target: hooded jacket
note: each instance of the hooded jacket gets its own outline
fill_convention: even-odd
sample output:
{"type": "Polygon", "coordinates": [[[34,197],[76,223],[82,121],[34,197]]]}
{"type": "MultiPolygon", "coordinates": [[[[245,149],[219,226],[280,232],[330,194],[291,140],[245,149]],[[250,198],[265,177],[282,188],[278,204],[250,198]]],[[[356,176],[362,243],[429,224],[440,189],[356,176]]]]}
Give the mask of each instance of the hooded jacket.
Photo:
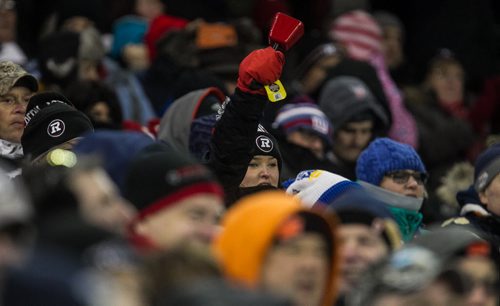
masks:
{"type": "Polygon", "coordinates": [[[339,265],[339,254],[337,246],[337,237],[335,226],[332,222],[313,211],[302,206],[300,200],[286,194],[282,191],[268,191],[246,197],[237,203],[227,212],[222,222],[223,230],[219,237],[214,241],[213,248],[225,274],[230,279],[251,288],[258,287],[261,274],[261,269],[268,251],[272,246],[275,234],[281,224],[290,216],[299,212],[320,216],[328,223],[332,237],[331,268],[328,279],[322,305],[332,305],[336,296],[339,265]]]}
{"type": "Polygon", "coordinates": [[[337,131],[343,127],[357,115],[366,112],[370,112],[374,118],[374,132],[376,135],[385,134],[389,126],[389,117],[370,90],[360,79],[346,76],[341,76],[330,80],[323,86],[318,99],[318,103],[321,109],[331,121],[334,127],[337,131]]]}
{"type": "MultiPolygon", "coordinates": [[[[189,137],[191,130],[191,122],[197,117],[200,110],[206,105],[210,108],[209,104],[212,100],[206,98],[210,95],[215,96],[220,105],[224,101],[225,97],[224,93],[216,87],[209,87],[209,88],[197,90],[191,92],[175,100],[162,117],[159,128],[158,135],[158,139],[162,140],[169,143],[178,150],[183,153],[189,152],[189,137]]],[[[215,113],[217,109],[211,111],[215,113]]]]}

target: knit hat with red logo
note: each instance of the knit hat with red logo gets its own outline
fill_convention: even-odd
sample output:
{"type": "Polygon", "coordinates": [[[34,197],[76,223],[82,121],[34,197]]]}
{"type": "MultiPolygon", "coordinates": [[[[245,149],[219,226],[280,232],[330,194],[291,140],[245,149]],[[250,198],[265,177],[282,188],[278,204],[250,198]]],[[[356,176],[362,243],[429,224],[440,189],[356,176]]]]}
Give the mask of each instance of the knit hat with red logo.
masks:
{"type": "Polygon", "coordinates": [[[53,148],[75,138],[79,137],[85,133],[93,130],[93,125],[87,116],[83,113],[77,110],[67,98],[61,94],[54,92],[44,92],[33,95],[28,104],[25,116],[25,122],[26,126],[20,142],[23,146],[24,154],[28,159],[32,160],[53,148]]]}

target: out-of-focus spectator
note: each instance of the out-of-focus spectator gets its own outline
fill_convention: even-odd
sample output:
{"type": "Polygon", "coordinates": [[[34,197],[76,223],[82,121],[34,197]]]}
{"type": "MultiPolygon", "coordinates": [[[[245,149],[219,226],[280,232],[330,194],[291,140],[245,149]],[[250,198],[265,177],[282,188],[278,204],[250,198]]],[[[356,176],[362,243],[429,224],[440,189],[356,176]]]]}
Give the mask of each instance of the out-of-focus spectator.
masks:
{"type": "Polygon", "coordinates": [[[144,281],[143,288],[144,303],[153,306],[172,306],[176,305],[193,306],[230,306],[234,305],[249,306],[253,305],[274,306],[292,306],[287,300],[275,297],[269,293],[263,293],[245,289],[238,285],[231,284],[223,279],[222,272],[209,248],[196,247],[187,243],[170,251],[148,259],[145,264],[142,273],[144,281]]]}
{"type": "Polygon", "coordinates": [[[418,237],[411,243],[390,255],[387,259],[368,270],[358,288],[348,298],[348,305],[400,305],[408,303],[417,303],[409,305],[430,305],[434,306],[457,305],[466,305],[464,297],[469,288],[467,280],[462,278],[456,266],[456,262],[461,260],[463,250],[482,242],[478,235],[463,229],[449,228],[445,229],[434,229],[424,235],[418,237]]]}
{"type": "Polygon", "coordinates": [[[2,0],[0,3],[0,61],[11,61],[17,64],[22,65],[26,64],[28,58],[23,50],[19,45],[17,41],[17,20],[18,16],[16,8],[16,0],[2,0]]]}
{"type": "Polygon", "coordinates": [[[24,183],[21,179],[11,179],[8,172],[9,168],[3,162],[0,165],[0,264],[0,274],[4,278],[6,272],[9,268],[22,266],[25,262],[33,245],[36,233],[33,223],[34,211],[33,204],[24,183]]]}
{"type": "Polygon", "coordinates": [[[93,156],[101,160],[103,167],[114,182],[122,194],[124,194],[124,186],[126,174],[128,170],[129,163],[140,150],[146,146],[151,144],[155,141],[151,137],[143,133],[131,131],[102,130],[82,135],[82,139],[74,146],[74,152],[78,155],[88,155],[93,156]]]}
{"type": "Polygon", "coordinates": [[[382,49],[384,56],[385,63],[386,63],[392,78],[399,88],[416,83],[416,82],[413,70],[406,57],[404,46],[406,32],[403,24],[399,17],[394,14],[387,11],[374,11],[373,16],[381,28],[383,37],[382,44],[382,49]]]}
{"type": "Polygon", "coordinates": [[[276,136],[280,146],[283,159],[283,166],[281,176],[285,179],[294,177],[301,171],[307,169],[322,169],[337,172],[336,165],[328,159],[327,154],[332,151],[333,133],[333,127],[329,119],[319,108],[316,104],[308,102],[294,103],[286,105],[279,110],[275,119],[272,125],[273,129],[271,132],[276,136]]]}
{"type": "Polygon", "coordinates": [[[110,52],[110,56],[124,67],[132,71],[142,71],[148,68],[150,63],[146,47],[143,41],[148,25],[146,20],[137,16],[125,16],[115,21],[113,25],[113,39],[110,52]]]}
{"type": "Polygon", "coordinates": [[[102,79],[101,70],[102,61],[105,55],[105,49],[100,37],[100,33],[93,27],[88,27],[79,32],[70,30],[62,30],[54,32],[46,36],[40,41],[37,61],[39,69],[41,73],[41,82],[46,90],[53,90],[60,91],[64,90],[73,82],[79,80],[98,80],[102,79]]]}
{"type": "Polygon", "coordinates": [[[52,165],[47,164],[24,167],[22,177],[33,200],[34,212],[34,223],[37,234],[34,246],[25,264],[18,269],[12,270],[6,280],[7,288],[4,293],[5,303],[9,305],[43,304],[58,305],[87,305],[96,297],[89,284],[90,276],[85,273],[92,264],[85,260],[91,247],[115,236],[110,230],[118,230],[119,224],[106,219],[110,211],[123,203],[111,186],[109,180],[98,164],[91,160],[76,160],[72,152],[64,151],[74,158],[62,159],[55,159],[60,163],[52,165]]]}
{"type": "Polygon", "coordinates": [[[66,97],[72,102],[75,108],[87,115],[96,129],[121,129],[123,119],[121,107],[116,94],[113,89],[104,83],[97,81],[76,81],[69,86],[65,92],[66,97]]]}
{"type": "Polygon", "coordinates": [[[340,297],[339,302],[335,305],[344,305],[346,296],[355,292],[357,287],[362,285],[362,280],[363,276],[371,266],[387,258],[393,252],[400,248],[403,242],[396,221],[386,205],[361,189],[355,189],[347,192],[332,201],[328,205],[328,210],[333,212],[340,218],[339,235],[341,246],[341,258],[340,297]]]}
{"type": "Polygon", "coordinates": [[[339,249],[337,242],[338,233],[330,218],[303,207],[298,199],[279,191],[268,191],[246,197],[229,209],[222,222],[223,230],[214,242],[214,250],[217,258],[220,262],[225,276],[230,281],[255,290],[263,290],[290,299],[294,305],[331,305],[334,301],[337,292],[339,249]],[[255,222],[257,217],[259,221],[257,227],[255,222]]]}
{"type": "Polygon", "coordinates": [[[500,263],[500,253],[499,249],[500,243],[500,225],[498,219],[500,215],[500,199],[497,192],[500,180],[500,144],[494,144],[481,153],[476,160],[474,167],[474,184],[469,189],[457,193],[457,199],[462,206],[460,217],[448,220],[443,225],[455,224],[462,225],[471,225],[482,233],[485,239],[491,243],[495,260],[500,263]]]}
{"type": "MultiPolygon", "coordinates": [[[[418,151],[426,165],[430,176],[428,187],[430,205],[436,207],[440,205],[434,191],[441,183],[443,176],[457,163],[472,159],[484,141],[482,137],[475,140],[475,135],[468,122],[469,114],[469,103],[465,87],[465,72],[462,65],[449,49],[440,51],[429,64],[425,81],[417,88],[407,88],[407,106],[414,116],[416,120],[419,133],[419,144],[418,151]]],[[[440,217],[437,213],[436,220],[440,217]]]]}
{"type": "Polygon", "coordinates": [[[330,80],[337,77],[347,76],[360,79],[369,89],[371,93],[375,96],[375,100],[382,108],[386,114],[388,121],[388,127],[392,121],[391,114],[387,100],[380,81],[374,68],[368,63],[363,61],[355,60],[347,56],[344,47],[338,43],[327,42],[318,45],[299,63],[294,71],[291,83],[298,95],[309,95],[313,100],[318,101],[321,90],[330,80]]]}
{"type": "Polygon", "coordinates": [[[418,132],[416,128],[415,120],[405,107],[403,98],[396,85],[390,76],[384,58],[382,51],[382,31],[377,23],[371,14],[362,10],[355,10],[343,14],[335,18],[332,24],[329,34],[330,38],[342,45],[345,49],[348,56],[352,58],[370,63],[375,69],[387,99],[392,119],[392,123],[388,132],[388,136],[400,142],[409,144],[416,148],[418,145],[418,132]]]}
{"type": "Polygon", "coordinates": [[[139,251],[147,253],[172,249],[181,243],[188,241],[199,244],[209,244],[217,232],[218,220],[223,210],[223,191],[209,170],[185,154],[182,154],[167,144],[156,143],[144,147],[131,161],[125,181],[125,196],[136,208],[138,212],[129,225],[129,239],[139,251]]]}

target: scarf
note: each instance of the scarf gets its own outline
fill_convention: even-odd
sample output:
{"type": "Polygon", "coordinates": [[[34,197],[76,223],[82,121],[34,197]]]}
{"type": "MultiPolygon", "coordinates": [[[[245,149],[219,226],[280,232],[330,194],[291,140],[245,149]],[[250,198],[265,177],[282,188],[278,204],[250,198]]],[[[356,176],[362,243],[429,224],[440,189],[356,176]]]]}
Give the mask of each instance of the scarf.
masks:
{"type": "Polygon", "coordinates": [[[18,143],[14,143],[4,140],[0,139],[0,156],[5,157],[9,159],[19,159],[23,157],[24,156],[23,151],[22,145],[18,143]]]}

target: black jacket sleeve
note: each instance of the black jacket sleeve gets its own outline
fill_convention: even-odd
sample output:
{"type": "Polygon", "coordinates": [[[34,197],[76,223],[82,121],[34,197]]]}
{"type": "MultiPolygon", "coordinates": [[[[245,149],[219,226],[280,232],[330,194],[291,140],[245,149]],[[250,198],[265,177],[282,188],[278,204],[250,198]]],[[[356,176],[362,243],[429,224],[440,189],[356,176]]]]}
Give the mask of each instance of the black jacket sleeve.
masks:
{"type": "Polygon", "coordinates": [[[266,96],[248,94],[237,89],[231,99],[224,103],[223,112],[216,124],[210,145],[210,151],[208,165],[216,175],[219,181],[222,185],[226,194],[226,203],[231,204],[238,196],[239,186],[246,173],[248,165],[252,158],[252,151],[259,123],[267,102],[266,96]]]}

